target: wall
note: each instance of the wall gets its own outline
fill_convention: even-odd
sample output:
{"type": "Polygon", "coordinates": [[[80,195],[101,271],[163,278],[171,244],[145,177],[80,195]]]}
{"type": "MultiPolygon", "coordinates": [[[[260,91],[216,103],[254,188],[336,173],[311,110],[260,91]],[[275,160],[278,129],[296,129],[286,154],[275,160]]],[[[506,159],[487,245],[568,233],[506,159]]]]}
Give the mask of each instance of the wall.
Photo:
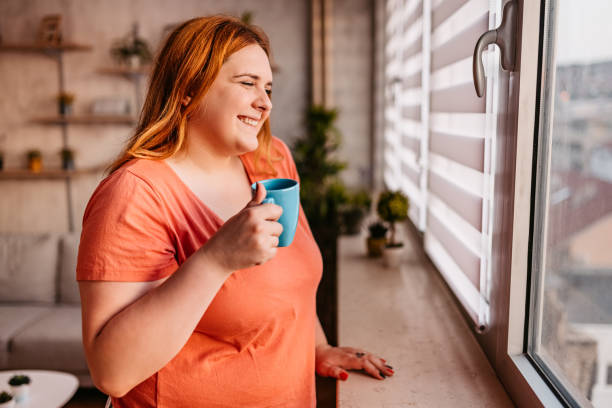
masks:
{"type": "MultiPolygon", "coordinates": [[[[0,5],[0,34],[5,43],[25,43],[34,41],[41,16],[61,13],[64,38],[70,41],[92,45],[93,51],[66,53],[64,59],[67,90],[76,94],[75,113],[87,113],[94,99],[111,96],[134,98],[134,85],[123,78],[98,73],[98,69],[112,65],[109,50],[113,41],[127,34],[133,22],[139,22],[140,34],[152,45],[158,45],[165,26],[196,16],[222,12],[238,15],[247,10],[254,12],[253,22],[264,29],[270,38],[276,63],[281,69],[274,76],[274,111],[272,115],[272,132],[290,143],[303,133],[302,117],[308,102],[308,0],[252,0],[246,1],[182,0],[178,2],[167,0],[1,0],[0,5]]],[[[31,148],[41,149],[46,168],[60,167],[61,126],[33,124],[31,118],[39,116],[52,116],[57,112],[55,97],[58,91],[57,68],[55,61],[40,54],[14,53],[0,53],[0,150],[5,151],[5,168],[25,167],[25,152],[31,148]]],[[[62,181],[0,181],[0,232],[27,232],[64,231],[68,228],[66,184],[62,181]]],[[[131,131],[130,126],[108,125],[69,125],[68,142],[76,154],[75,160],[77,168],[87,168],[105,164],[114,157],[131,131]]],[[[102,176],[98,175],[74,177],[71,190],[74,207],[74,224],[79,228],[86,202],[102,176]]]]}
{"type": "Polygon", "coordinates": [[[339,152],[339,158],[350,165],[342,174],[343,180],[351,187],[369,187],[371,176],[371,160],[370,156],[372,128],[372,57],[373,47],[372,22],[373,4],[372,0],[333,0],[333,44],[332,67],[333,104],[340,112],[337,125],[343,136],[343,142],[339,152]]]}

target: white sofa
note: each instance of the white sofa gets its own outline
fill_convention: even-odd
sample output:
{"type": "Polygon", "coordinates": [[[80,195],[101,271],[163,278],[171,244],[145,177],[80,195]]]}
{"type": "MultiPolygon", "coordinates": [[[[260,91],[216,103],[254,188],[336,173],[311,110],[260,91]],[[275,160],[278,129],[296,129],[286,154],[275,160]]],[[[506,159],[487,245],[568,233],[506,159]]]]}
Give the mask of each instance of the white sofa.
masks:
{"type": "Polygon", "coordinates": [[[42,234],[38,235],[14,234],[0,234],[0,370],[44,369],[70,372],[78,377],[81,386],[88,387],[92,386],[82,345],[80,298],[75,273],[79,236],[75,234],[42,234]]]}

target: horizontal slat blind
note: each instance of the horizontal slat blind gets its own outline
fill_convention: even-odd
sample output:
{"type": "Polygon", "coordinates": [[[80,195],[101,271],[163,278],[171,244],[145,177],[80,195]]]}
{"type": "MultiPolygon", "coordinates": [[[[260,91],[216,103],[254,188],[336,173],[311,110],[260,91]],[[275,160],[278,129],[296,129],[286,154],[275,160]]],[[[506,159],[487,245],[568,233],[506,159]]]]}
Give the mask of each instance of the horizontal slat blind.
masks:
{"type": "Polygon", "coordinates": [[[423,229],[425,211],[424,182],[425,172],[423,166],[423,140],[426,130],[423,124],[423,115],[422,108],[424,96],[423,81],[423,66],[428,64],[429,54],[423,52],[423,41],[424,25],[422,0],[389,0],[386,5],[386,44],[385,49],[386,61],[385,84],[386,102],[385,106],[384,155],[385,161],[384,180],[388,189],[403,191],[409,198],[411,203],[409,215],[414,224],[423,229]]]}
{"type": "Polygon", "coordinates": [[[432,12],[430,105],[431,117],[429,141],[428,223],[425,232],[425,249],[480,330],[487,327],[489,314],[487,290],[488,278],[488,261],[490,254],[486,229],[490,196],[488,165],[490,131],[486,99],[477,97],[474,90],[472,71],[472,53],[479,36],[489,29],[489,0],[435,0],[432,12]]]}
{"type": "Polygon", "coordinates": [[[491,154],[495,131],[495,107],[489,94],[496,91],[490,73],[500,68],[488,62],[487,99],[475,95],[472,73],[472,53],[479,36],[495,24],[496,14],[501,7],[501,0],[387,0],[386,84],[385,161],[385,182],[388,188],[403,190],[411,200],[411,219],[424,233],[426,251],[480,329],[487,328],[489,314],[488,294],[490,247],[489,222],[492,199],[491,154]]]}

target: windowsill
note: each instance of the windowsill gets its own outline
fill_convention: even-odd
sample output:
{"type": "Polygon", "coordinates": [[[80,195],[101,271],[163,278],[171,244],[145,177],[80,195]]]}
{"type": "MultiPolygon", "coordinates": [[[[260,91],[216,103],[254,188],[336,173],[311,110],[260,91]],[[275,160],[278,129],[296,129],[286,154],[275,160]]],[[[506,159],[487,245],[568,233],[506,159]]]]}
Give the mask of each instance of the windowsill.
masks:
{"type": "Polygon", "coordinates": [[[439,276],[428,271],[410,245],[406,249],[406,259],[400,270],[386,269],[380,259],[366,258],[365,240],[363,236],[340,237],[338,251],[338,338],[341,345],[359,347],[382,356],[394,368],[395,375],[381,381],[358,372],[351,372],[347,382],[338,381],[337,396],[337,407],[381,407],[446,406],[465,407],[478,406],[513,407],[512,403],[439,276]]]}

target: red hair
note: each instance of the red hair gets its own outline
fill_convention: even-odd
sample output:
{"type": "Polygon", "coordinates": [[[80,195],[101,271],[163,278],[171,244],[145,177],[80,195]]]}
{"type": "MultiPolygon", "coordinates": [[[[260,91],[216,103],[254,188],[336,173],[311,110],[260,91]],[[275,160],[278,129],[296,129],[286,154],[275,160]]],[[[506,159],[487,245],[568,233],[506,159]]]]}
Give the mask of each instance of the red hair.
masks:
{"type": "MultiPolygon", "coordinates": [[[[195,110],[217,76],[223,63],[235,52],[248,45],[255,44],[260,46],[270,59],[270,47],[267,35],[257,26],[245,24],[235,17],[220,15],[190,19],[179,26],[169,35],[155,62],[148,91],[136,131],[117,158],[107,169],[110,174],[133,158],[157,159],[161,160],[172,156],[180,150],[185,141],[187,119],[195,110]],[[182,102],[186,96],[192,97],[190,103],[184,106],[182,102]]],[[[271,141],[271,133],[268,117],[257,135],[259,145],[255,153],[255,164],[262,152],[270,169],[269,174],[275,174],[270,153],[271,141]]]]}

